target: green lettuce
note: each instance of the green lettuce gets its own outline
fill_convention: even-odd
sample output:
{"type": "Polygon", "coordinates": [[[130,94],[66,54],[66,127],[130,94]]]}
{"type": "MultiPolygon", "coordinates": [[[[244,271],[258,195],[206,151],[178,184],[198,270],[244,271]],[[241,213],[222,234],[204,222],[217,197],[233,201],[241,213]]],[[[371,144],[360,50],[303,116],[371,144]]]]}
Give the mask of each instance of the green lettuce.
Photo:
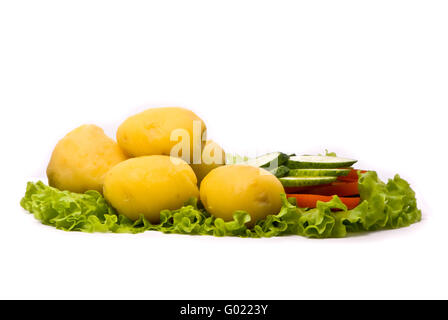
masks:
{"type": "Polygon", "coordinates": [[[190,199],[182,208],[175,210],[161,210],[159,224],[151,224],[142,214],[135,222],[115,211],[106,201],[101,194],[95,191],[88,191],[82,194],[58,190],[39,181],[35,183],[29,182],[25,195],[21,201],[21,206],[32,214],[42,223],[67,231],[128,233],[138,233],[151,230],[169,233],[200,235],[252,237],[269,237],[287,235],[298,235],[313,238],[345,237],[348,233],[405,227],[421,220],[421,212],[417,207],[415,194],[407,182],[397,175],[386,183],[379,180],[375,172],[370,171],[360,175],[359,184],[361,204],[349,211],[337,196],[327,202],[318,202],[315,209],[303,209],[296,206],[292,198],[287,199],[285,194],[281,195],[282,207],[278,214],[268,216],[264,219],[256,222],[251,228],[246,225],[252,219],[246,211],[234,211],[232,222],[211,216],[195,199],[190,199]]]}

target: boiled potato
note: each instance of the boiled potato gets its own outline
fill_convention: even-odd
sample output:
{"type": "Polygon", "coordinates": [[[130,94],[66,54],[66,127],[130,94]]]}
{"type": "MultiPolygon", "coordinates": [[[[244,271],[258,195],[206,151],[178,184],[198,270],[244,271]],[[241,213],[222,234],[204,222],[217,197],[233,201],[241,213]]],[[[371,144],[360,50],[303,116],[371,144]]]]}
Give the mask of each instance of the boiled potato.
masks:
{"type": "Polygon", "coordinates": [[[188,162],[192,163],[194,152],[200,155],[201,143],[206,128],[204,122],[195,114],[191,111],[183,108],[175,107],[166,107],[162,108],[155,108],[149,109],[128,118],[120,125],[117,131],[117,139],[118,143],[128,156],[134,157],[148,155],[168,155],[181,157],[188,162]]]}
{"type": "Polygon", "coordinates": [[[83,125],[70,132],[58,142],[52,154],[47,170],[49,185],[59,189],[82,193],[88,190],[96,190],[102,193],[103,180],[107,171],[115,165],[127,159],[116,142],[104,134],[103,130],[99,127],[94,125],[83,125]]]}
{"type": "Polygon", "coordinates": [[[195,164],[196,163],[191,164],[191,168],[192,167],[197,177],[199,184],[207,174],[212,170],[216,168],[225,164],[225,156],[226,156],[224,151],[217,143],[212,140],[208,140],[205,144],[202,150],[201,163],[195,164]]]}
{"type": "Polygon", "coordinates": [[[104,182],[104,195],[108,202],[120,213],[135,221],[142,213],[150,222],[155,223],[159,222],[159,215],[161,210],[166,209],[177,209],[183,206],[186,201],[192,197],[198,198],[199,194],[196,177],[190,166],[183,159],[167,156],[157,155],[133,158],[122,162],[110,170],[106,175],[104,182]]]}
{"type": "Polygon", "coordinates": [[[284,193],[284,189],[281,183],[274,175],[263,169],[239,164],[222,166],[211,171],[203,180],[200,186],[200,198],[207,211],[213,215],[228,221],[233,219],[233,213],[237,210],[243,210],[248,212],[251,217],[251,221],[248,225],[253,225],[257,220],[265,218],[268,214],[277,214],[282,206],[281,201],[280,194],[284,193]]]}

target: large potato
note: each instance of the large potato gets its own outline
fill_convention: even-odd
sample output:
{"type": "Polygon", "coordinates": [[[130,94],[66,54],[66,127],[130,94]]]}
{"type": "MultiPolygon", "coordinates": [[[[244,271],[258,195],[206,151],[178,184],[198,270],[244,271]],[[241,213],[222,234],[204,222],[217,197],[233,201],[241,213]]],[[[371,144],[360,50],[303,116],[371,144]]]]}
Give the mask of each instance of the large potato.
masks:
{"type": "Polygon", "coordinates": [[[50,185],[59,189],[82,193],[88,190],[96,190],[102,193],[103,180],[107,171],[115,165],[127,159],[116,142],[104,134],[103,130],[97,126],[93,125],[83,125],[70,132],[58,142],[52,154],[47,170],[48,181],[50,185]]]}
{"type": "Polygon", "coordinates": [[[196,175],[198,180],[198,185],[202,181],[205,176],[212,170],[216,168],[225,164],[225,153],[223,149],[215,142],[209,139],[205,144],[202,150],[201,163],[195,164],[191,164],[191,168],[192,167],[196,175]]]}
{"type": "Polygon", "coordinates": [[[134,157],[148,155],[169,155],[181,157],[188,162],[192,163],[194,151],[200,153],[202,137],[206,128],[204,122],[195,114],[191,111],[183,108],[175,107],[166,107],[149,109],[128,118],[120,125],[117,131],[117,141],[120,146],[129,156],[134,157]],[[181,146],[185,142],[185,154],[179,151],[175,154],[170,154],[175,145],[181,146]],[[192,149],[195,142],[197,146],[196,150],[192,149]],[[197,128],[194,133],[194,126],[197,128]],[[187,150],[189,155],[186,154],[187,150]]]}
{"type": "Polygon", "coordinates": [[[280,181],[273,175],[266,170],[246,165],[226,165],[212,170],[203,180],[200,186],[200,198],[207,211],[213,215],[228,221],[233,219],[233,213],[237,210],[243,210],[248,212],[251,217],[251,221],[249,225],[253,225],[257,220],[265,218],[268,214],[277,214],[281,207],[281,201],[280,194],[284,193],[284,189],[280,181]]]}
{"type": "Polygon", "coordinates": [[[196,177],[192,169],[186,162],[181,159],[168,156],[156,155],[129,159],[119,164],[110,170],[106,175],[104,182],[104,196],[117,211],[135,221],[142,213],[150,222],[155,223],[159,222],[159,215],[161,210],[166,209],[177,209],[183,206],[186,201],[192,197],[198,198],[199,194],[196,177]]]}

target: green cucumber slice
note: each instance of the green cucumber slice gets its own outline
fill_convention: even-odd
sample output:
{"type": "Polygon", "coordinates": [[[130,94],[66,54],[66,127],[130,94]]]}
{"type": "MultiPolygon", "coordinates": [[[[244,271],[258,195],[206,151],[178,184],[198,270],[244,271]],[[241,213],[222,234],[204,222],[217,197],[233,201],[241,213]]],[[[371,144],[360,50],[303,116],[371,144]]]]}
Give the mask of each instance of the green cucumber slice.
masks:
{"type": "Polygon", "coordinates": [[[278,178],[282,177],[287,176],[290,170],[289,168],[283,165],[280,166],[269,171],[273,174],[278,178]]]}
{"type": "Polygon", "coordinates": [[[344,176],[348,175],[351,171],[351,169],[291,169],[288,174],[289,176],[302,177],[308,177],[312,176],[316,177],[323,176],[344,176]]]}
{"type": "Polygon", "coordinates": [[[321,169],[328,168],[326,169],[335,168],[343,168],[352,166],[357,160],[347,158],[343,158],[331,156],[316,156],[305,155],[301,156],[294,156],[289,158],[287,165],[290,169],[307,168],[312,168],[321,169]]]}
{"type": "Polygon", "coordinates": [[[337,180],[337,177],[293,177],[289,176],[287,177],[283,177],[279,178],[279,179],[284,187],[292,187],[311,186],[331,183],[337,180]]]}
{"type": "Polygon", "coordinates": [[[265,168],[266,167],[274,167],[274,168],[284,164],[288,161],[289,157],[288,155],[280,152],[273,152],[251,159],[250,159],[241,163],[242,164],[250,165],[252,166],[265,168]]]}

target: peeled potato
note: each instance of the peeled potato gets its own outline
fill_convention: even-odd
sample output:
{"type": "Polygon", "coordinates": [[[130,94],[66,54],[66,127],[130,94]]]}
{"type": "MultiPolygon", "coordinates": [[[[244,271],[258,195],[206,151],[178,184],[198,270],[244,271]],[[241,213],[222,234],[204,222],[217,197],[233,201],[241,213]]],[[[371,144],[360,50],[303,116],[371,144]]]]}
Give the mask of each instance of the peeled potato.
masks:
{"type": "Polygon", "coordinates": [[[155,108],[149,109],[128,118],[120,125],[117,131],[117,142],[127,155],[134,157],[148,155],[169,155],[181,157],[188,162],[192,163],[194,152],[200,153],[202,137],[206,128],[204,123],[196,114],[189,110],[177,107],[166,107],[162,108],[155,108]],[[196,142],[196,148],[193,147],[196,142]]]}
{"type": "Polygon", "coordinates": [[[212,170],[203,180],[200,186],[200,198],[207,211],[213,215],[228,221],[233,219],[233,213],[237,210],[243,210],[248,212],[251,217],[251,221],[249,225],[253,225],[256,221],[264,218],[270,214],[277,214],[282,206],[281,201],[280,194],[284,193],[284,189],[280,181],[272,174],[266,170],[246,165],[226,165],[212,170]]]}
{"type": "Polygon", "coordinates": [[[216,168],[225,164],[225,152],[217,143],[212,140],[208,140],[205,145],[202,151],[201,163],[195,164],[191,164],[191,168],[192,167],[197,177],[199,184],[207,174],[212,170],[216,168]]]}
{"type": "Polygon", "coordinates": [[[177,209],[183,206],[186,201],[193,197],[198,198],[199,194],[196,177],[192,169],[186,162],[181,159],[173,157],[160,155],[153,155],[134,158],[122,162],[110,170],[106,175],[104,182],[104,195],[108,202],[120,213],[133,220],[138,219],[139,215],[143,214],[150,222],[155,223],[159,222],[160,216],[160,211],[164,209],[177,209]]]}
{"type": "Polygon", "coordinates": [[[82,193],[88,190],[95,190],[102,192],[103,181],[105,175],[108,170],[117,164],[127,159],[116,142],[104,134],[104,132],[100,127],[93,125],[83,125],[70,132],[58,142],[53,152],[47,168],[47,174],[49,185],[59,189],[82,193]]]}

